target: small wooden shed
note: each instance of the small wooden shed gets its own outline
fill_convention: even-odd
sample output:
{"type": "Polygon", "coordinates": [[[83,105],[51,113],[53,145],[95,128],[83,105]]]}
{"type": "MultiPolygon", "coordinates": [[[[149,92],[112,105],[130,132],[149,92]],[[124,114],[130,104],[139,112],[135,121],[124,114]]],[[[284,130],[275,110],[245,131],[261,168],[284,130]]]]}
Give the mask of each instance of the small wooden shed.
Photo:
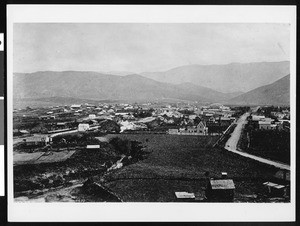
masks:
{"type": "Polygon", "coordinates": [[[234,196],[235,187],[234,183],[232,179],[210,179],[207,186],[206,192],[206,196],[208,200],[208,201],[215,202],[233,202],[234,196]]]}
{"type": "Polygon", "coordinates": [[[275,183],[270,182],[266,182],[262,184],[266,187],[267,187],[270,195],[276,197],[281,197],[285,195],[286,193],[286,186],[277,184],[275,183]]]}
{"type": "Polygon", "coordinates": [[[176,197],[178,202],[193,202],[195,201],[195,197],[194,193],[182,192],[175,192],[176,197]]]}
{"type": "Polygon", "coordinates": [[[95,144],[97,145],[88,145],[87,144],[86,149],[100,149],[100,145],[98,144],[99,145],[95,144]]]}

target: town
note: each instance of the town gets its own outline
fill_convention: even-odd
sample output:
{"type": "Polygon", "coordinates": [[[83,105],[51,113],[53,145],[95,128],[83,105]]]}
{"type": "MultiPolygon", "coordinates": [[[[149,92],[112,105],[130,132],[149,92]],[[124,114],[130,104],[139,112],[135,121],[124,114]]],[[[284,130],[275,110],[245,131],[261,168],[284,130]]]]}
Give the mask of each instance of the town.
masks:
{"type": "Polygon", "coordinates": [[[112,123],[115,125],[114,129],[108,132],[125,133],[135,131],[144,131],[175,134],[175,133],[184,134],[202,135],[213,134],[220,134],[237,118],[233,117],[236,111],[220,104],[213,104],[208,106],[184,105],[180,107],[168,104],[164,105],[159,105],[154,103],[136,104],[101,104],[97,106],[92,104],[84,103],[86,104],[75,104],[68,106],[59,106],[47,108],[32,109],[30,108],[14,110],[14,136],[25,136],[31,134],[49,134],[60,133],[73,130],[84,131],[98,130],[103,131],[103,126],[99,126],[103,121],[112,123]]]}
{"type": "MultiPolygon", "coordinates": [[[[16,200],[41,198],[45,201],[125,201],[156,201],[161,199],[165,201],[232,201],[263,202],[276,201],[285,202],[289,200],[289,172],[285,170],[277,170],[271,167],[261,165],[253,175],[265,174],[253,185],[246,179],[241,181],[240,177],[249,177],[248,173],[238,172],[239,164],[246,161],[250,168],[256,166],[237,156],[230,160],[238,168],[230,170],[227,153],[224,153],[226,143],[238,124],[241,117],[247,115],[246,121],[236,147],[240,151],[289,164],[290,155],[289,148],[290,113],[288,107],[261,106],[227,106],[217,103],[203,105],[195,102],[162,103],[158,102],[138,103],[107,103],[94,101],[93,103],[86,103],[47,107],[17,109],[13,111],[14,178],[15,196],[16,200]],[[139,174],[145,181],[148,177],[148,170],[158,173],[157,180],[161,177],[172,177],[175,172],[170,171],[161,176],[155,164],[165,164],[176,155],[182,155],[189,159],[194,154],[182,153],[185,142],[188,147],[188,152],[197,145],[203,149],[202,161],[213,161],[223,157],[226,164],[201,167],[200,173],[195,173],[195,169],[183,170],[180,177],[184,174],[187,180],[197,180],[201,191],[195,188],[196,184],[191,185],[190,192],[169,189],[175,185],[170,185],[168,189],[174,195],[165,194],[155,198],[148,197],[144,200],[137,197],[127,197],[120,184],[115,182],[124,178],[135,180],[136,169],[131,167],[133,171],[127,175],[126,166],[132,166],[150,162],[139,174]],[[276,141],[279,137],[286,139],[281,144],[280,148],[274,150],[274,146],[278,145],[276,141]],[[214,193],[213,189],[222,187],[225,192],[214,193]],[[251,194],[242,194],[248,189],[250,185],[251,194]],[[167,150],[171,145],[175,145],[173,150],[167,150]],[[56,189],[64,190],[61,195],[56,189]],[[74,187],[78,190],[74,196],[74,187]],[[234,177],[240,178],[233,182],[234,177]],[[210,180],[211,177],[220,179],[210,180]],[[124,168],[124,172],[118,171],[124,168]],[[205,183],[209,180],[209,186],[205,183]],[[73,193],[69,195],[71,189],[73,193]],[[240,184],[239,188],[235,189],[240,184]]],[[[197,164],[198,160],[191,159],[190,164],[197,164]]],[[[178,160],[176,156],[175,165],[178,160]]]]}

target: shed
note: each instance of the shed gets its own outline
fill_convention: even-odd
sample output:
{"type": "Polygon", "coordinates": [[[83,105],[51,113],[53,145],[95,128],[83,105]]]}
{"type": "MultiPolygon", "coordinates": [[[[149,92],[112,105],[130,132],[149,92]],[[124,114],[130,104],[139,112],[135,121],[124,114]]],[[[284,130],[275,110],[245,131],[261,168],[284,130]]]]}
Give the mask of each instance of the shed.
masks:
{"type": "Polygon", "coordinates": [[[232,179],[210,179],[208,183],[206,191],[206,195],[209,201],[216,202],[232,202],[234,198],[235,185],[232,179]]]}
{"type": "Polygon", "coordinates": [[[271,128],[271,122],[267,121],[259,121],[259,129],[268,130],[272,129],[271,128]]]}
{"type": "Polygon", "coordinates": [[[74,104],[70,106],[72,107],[70,108],[80,108],[82,106],[78,104],[74,104]]]}
{"type": "Polygon", "coordinates": [[[66,124],[66,122],[57,122],[57,126],[65,126],[66,124]]]}
{"type": "Polygon", "coordinates": [[[83,124],[79,124],[78,127],[78,131],[84,131],[89,130],[89,124],[87,124],[81,123],[83,124]]]}
{"type": "Polygon", "coordinates": [[[89,149],[99,149],[100,147],[100,145],[87,145],[86,148],[89,149]]]}
{"type": "Polygon", "coordinates": [[[275,183],[270,182],[266,182],[262,184],[267,187],[270,195],[273,196],[278,197],[278,196],[280,197],[285,195],[286,191],[286,186],[277,184],[275,183]]]}
{"type": "Polygon", "coordinates": [[[95,119],[96,117],[96,115],[94,114],[89,114],[89,119],[95,119]]]}
{"type": "Polygon", "coordinates": [[[178,134],[178,129],[169,129],[168,132],[170,134],[178,134]]]}
{"type": "Polygon", "coordinates": [[[179,201],[184,202],[188,202],[195,201],[195,195],[194,193],[182,192],[175,192],[175,194],[178,202],[179,201]]]}

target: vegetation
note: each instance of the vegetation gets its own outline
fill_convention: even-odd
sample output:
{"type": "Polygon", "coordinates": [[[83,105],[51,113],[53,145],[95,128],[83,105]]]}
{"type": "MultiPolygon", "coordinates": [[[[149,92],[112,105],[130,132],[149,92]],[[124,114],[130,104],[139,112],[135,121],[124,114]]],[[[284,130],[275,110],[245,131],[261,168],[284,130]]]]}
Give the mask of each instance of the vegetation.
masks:
{"type": "Polygon", "coordinates": [[[116,137],[112,139],[111,138],[110,143],[114,148],[117,152],[117,153],[122,155],[131,156],[131,157],[135,163],[137,161],[139,160],[143,160],[146,156],[148,154],[144,151],[143,147],[140,142],[136,141],[126,140],[121,139],[117,137],[116,137]]]}
{"type": "Polygon", "coordinates": [[[284,130],[265,130],[253,129],[253,127],[246,125],[241,138],[239,145],[240,149],[254,155],[260,156],[266,158],[285,163],[290,164],[290,131],[284,130]]]}
{"type": "Polygon", "coordinates": [[[95,138],[93,133],[75,133],[73,134],[67,134],[54,137],[53,138],[52,142],[53,142],[52,146],[55,147],[65,148],[66,147],[79,147],[77,146],[83,147],[89,144],[100,144],[101,142],[97,139],[95,138]]]}
{"type": "Polygon", "coordinates": [[[185,115],[189,115],[194,114],[194,111],[186,109],[182,110],[177,111],[185,115]]]}
{"type": "Polygon", "coordinates": [[[120,133],[120,127],[115,121],[111,120],[105,120],[101,122],[100,123],[100,127],[99,131],[105,133],[120,133]]]}
{"type": "Polygon", "coordinates": [[[244,114],[245,113],[250,111],[250,107],[248,106],[242,106],[238,107],[234,107],[230,109],[236,112],[232,115],[232,117],[236,117],[237,118],[244,114]]]}
{"type": "Polygon", "coordinates": [[[142,118],[151,117],[152,115],[152,111],[153,113],[154,109],[150,109],[148,110],[138,110],[133,113],[134,117],[138,118],[142,118]]]}

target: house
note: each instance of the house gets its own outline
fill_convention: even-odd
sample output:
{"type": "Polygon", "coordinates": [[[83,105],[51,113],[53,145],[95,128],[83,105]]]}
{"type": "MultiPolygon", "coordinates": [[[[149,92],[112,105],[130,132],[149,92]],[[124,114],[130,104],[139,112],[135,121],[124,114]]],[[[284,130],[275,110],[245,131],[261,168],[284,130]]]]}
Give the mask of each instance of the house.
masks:
{"type": "Polygon", "coordinates": [[[43,140],[44,140],[46,144],[51,144],[52,142],[52,137],[51,136],[47,136],[42,139],[43,140]]]}
{"type": "Polygon", "coordinates": [[[46,120],[50,117],[46,116],[40,116],[39,119],[42,120],[46,120]]]}
{"type": "Polygon", "coordinates": [[[106,112],[110,113],[114,113],[114,110],[112,109],[110,109],[106,112]]]}
{"type": "Polygon", "coordinates": [[[28,134],[30,133],[26,130],[19,130],[20,133],[24,134],[28,134]]]}
{"type": "Polygon", "coordinates": [[[286,192],[287,192],[286,190],[286,186],[270,182],[266,182],[262,184],[264,185],[264,186],[268,188],[269,195],[275,197],[280,197],[285,196],[286,192]]]}
{"type": "MultiPolygon", "coordinates": [[[[215,117],[211,116],[210,116],[208,120],[210,122],[215,122],[215,117]]],[[[206,116],[207,116],[207,115],[206,114],[206,116]]]]}
{"type": "Polygon", "coordinates": [[[95,114],[91,114],[87,117],[89,117],[90,120],[91,118],[91,120],[96,118],[96,115],[95,114]]]}
{"type": "Polygon", "coordinates": [[[202,121],[201,120],[197,126],[196,132],[199,133],[201,133],[205,135],[208,134],[208,126],[207,128],[205,122],[202,121]]]}
{"type": "Polygon", "coordinates": [[[66,126],[66,122],[57,122],[57,126],[61,126],[62,127],[66,126]]]}
{"type": "Polygon", "coordinates": [[[273,122],[275,120],[271,118],[265,118],[263,119],[262,120],[262,121],[269,122],[273,122]]]}
{"type": "Polygon", "coordinates": [[[234,197],[235,185],[232,179],[210,179],[207,185],[206,194],[207,200],[213,202],[233,202],[234,197]]]}
{"type": "Polygon", "coordinates": [[[72,109],[77,109],[81,108],[81,105],[74,104],[72,105],[71,106],[72,109]]]}
{"type": "Polygon", "coordinates": [[[87,144],[86,149],[100,149],[100,145],[88,145],[87,144]]]}
{"type": "Polygon", "coordinates": [[[195,199],[195,195],[194,193],[182,192],[175,192],[176,197],[178,201],[189,202],[193,202],[195,199]]]}
{"type": "Polygon", "coordinates": [[[252,115],[252,120],[255,121],[260,121],[266,118],[264,117],[266,116],[256,115],[252,115]]]}
{"type": "Polygon", "coordinates": [[[82,123],[78,125],[78,131],[82,132],[85,131],[89,130],[89,124],[82,123]]]}
{"type": "Polygon", "coordinates": [[[186,130],[187,130],[188,133],[197,133],[197,127],[195,126],[188,126],[186,130]]]}
{"type": "Polygon", "coordinates": [[[27,146],[44,146],[52,142],[52,137],[48,136],[31,136],[33,137],[29,137],[25,139],[23,139],[24,144],[27,146]]]}
{"type": "Polygon", "coordinates": [[[185,132],[187,130],[184,128],[179,128],[179,132],[185,132]]]}
{"type": "Polygon", "coordinates": [[[188,115],[189,119],[193,120],[198,116],[196,115],[189,115],[189,117],[188,115]]]}
{"type": "Polygon", "coordinates": [[[272,129],[271,122],[269,121],[260,121],[258,122],[259,128],[259,129],[266,130],[271,130],[272,129]]]}
{"type": "Polygon", "coordinates": [[[168,132],[168,134],[178,134],[178,129],[169,129],[168,132]]]}
{"type": "Polygon", "coordinates": [[[126,120],[127,121],[121,121],[120,124],[121,125],[120,128],[121,131],[119,132],[122,132],[126,130],[135,130],[135,128],[136,128],[134,123],[132,122],[130,122],[126,120]]]}

